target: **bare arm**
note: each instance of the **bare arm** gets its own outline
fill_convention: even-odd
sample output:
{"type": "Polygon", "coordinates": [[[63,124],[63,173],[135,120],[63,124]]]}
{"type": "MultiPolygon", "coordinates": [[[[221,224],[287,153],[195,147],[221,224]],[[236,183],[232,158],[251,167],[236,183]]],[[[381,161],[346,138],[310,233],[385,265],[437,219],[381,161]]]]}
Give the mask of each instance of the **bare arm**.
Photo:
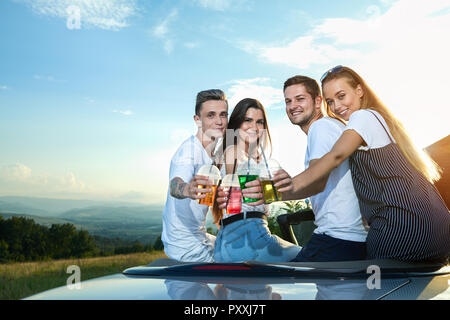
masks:
{"type": "MultiPolygon", "coordinates": [[[[353,130],[345,130],[330,152],[323,156],[322,158],[313,160],[309,168],[293,178],[292,190],[286,192],[286,197],[289,199],[302,199],[316,194],[322,192],[326,184],[329,174],[336,168],[361,146],[364,142],[360,135],[353,130]]],[[[285,196],[285,193],[283,193],[283,200],[285,196]]]]}
{"type": "MultiPolygon", "coordinates": [[[[315,183],[311,184],[303,189],[299,190],[295,193],[293,191],[293,185],[280,188],[276,189],[283,194],[283,200],[290,200],[303,199],[316,194],[323,192],[326,186],[328,179],[329,173],[327,175],[321,178],[315,183]]],[[[310,161],[310,167],[314,166],[320,159],[315,159],[310,161]]],[[[286,179],[276,183],[275,186],[282,185],[283,182],[287,182],[287,177],[286,179]]],[[[277,176],[273,178],[278,180],[284,178],[281,176],[277,176]]]]}
{"type": "Polygon", "coordinates": [[[184,199],[188,198],[193,199],[201,199],[206,197],[206,192],[211,192],[210,188],[206,189],[198,188],[198,185],[211,185],[211,183],[207,177],[201,176],[194,176],[194,178],[188,183],[179,177],[173,178],[170,182],[170,195],[177,199],[184,199]]]}
{"type": "Polygon", "coordinates": [[[175,198],[178,199],[183,199],[187,198],[185,191],[189,184],[185,182],[180,178],[176,177],[170,181],[170,195],[175,198]]]}

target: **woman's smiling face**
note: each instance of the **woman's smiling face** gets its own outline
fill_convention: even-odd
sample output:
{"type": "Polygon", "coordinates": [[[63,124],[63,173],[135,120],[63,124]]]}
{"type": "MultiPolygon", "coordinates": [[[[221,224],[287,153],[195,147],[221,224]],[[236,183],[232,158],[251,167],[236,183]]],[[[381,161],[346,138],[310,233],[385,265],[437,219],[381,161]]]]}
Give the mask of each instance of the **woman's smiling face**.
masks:
{"type": "Polygon", "coordinates": [[[261,110],[254,108],[249,108],[246,113],[244,120],[240,127],[239,133],[239,137],[243,140],[251,144],[256,143],[258,139],[262,136],[263,131],[265,128],[265,124],[263,112],[261,110]]]}
{"type": "Polygon", "coordinates": [[[361,99],[364,93],[360,85],[355,88],[351,86],[346,78],[337,78],[325,82],[323,87],[323,91],[326,103],[334,114],[343,119],[347,121],[349,120],[351,114],[361,108],[361,99]]]}

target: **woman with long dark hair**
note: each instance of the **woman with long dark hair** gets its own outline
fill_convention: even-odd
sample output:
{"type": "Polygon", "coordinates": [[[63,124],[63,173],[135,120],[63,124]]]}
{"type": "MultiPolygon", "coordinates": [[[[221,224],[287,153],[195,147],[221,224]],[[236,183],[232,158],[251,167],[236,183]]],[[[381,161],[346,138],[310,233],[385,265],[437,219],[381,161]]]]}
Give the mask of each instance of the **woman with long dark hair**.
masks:
{"type": "MultiPolygon", "coordinates": [[[[224,213],[217,202],[213,208],[213,219],[220,226],[219,232],[216,238],[214,258],[216,262],[234,262],[252,260],[268,262],[287,262],[296,257],[301,248],[283,240],[269,231],[267,219],[268,206],[264,204],[262,199],[250,205],[242,201],[241,212],[232,214],[224,213]]],[[[242,100],[236,105],[229,119],[227,130],[223,143],[223,158],[226,168],[226,174],[234,174],[238,166],[243,163],[253,167],[265,161],[264,156],[269,156],[271,152],[271,140],[265,110],[262,104],[256,99],[247,98],[242,100]]],[[[220,187],[220,190],[227,191],[220,187]]]]}

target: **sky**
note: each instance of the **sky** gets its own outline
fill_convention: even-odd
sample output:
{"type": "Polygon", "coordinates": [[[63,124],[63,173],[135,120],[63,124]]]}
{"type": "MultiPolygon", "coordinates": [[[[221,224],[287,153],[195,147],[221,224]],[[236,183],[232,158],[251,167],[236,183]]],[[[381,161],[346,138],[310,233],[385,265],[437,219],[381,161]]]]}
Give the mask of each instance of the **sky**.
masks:
{"type": "Polygon", "coordinates": [[[283,0],[277,1],[245,0],[1,0],[0,5],[0,196],[10,195],[76,199],[117,200],[145,203],[165,203],[170,159],[182,142],[197,131],[193,120],[196,92],[218,87],[226,92],[231,112],[237,101],[247,97],[256,98],[265,105],[273,146],[273,157],[293,176],[303,171],[306,136],[299,128],[292,125],[286,116],[282,89],[284,81],[293,75],[302,74],[318,79],[327,70],[336,65],[346,65],[357,71],[401,121],[419,147],[425,147],[449,134],[450,103],[445,100],[450,84],[450,0],[350,0],[332,1],[283,0]]]}

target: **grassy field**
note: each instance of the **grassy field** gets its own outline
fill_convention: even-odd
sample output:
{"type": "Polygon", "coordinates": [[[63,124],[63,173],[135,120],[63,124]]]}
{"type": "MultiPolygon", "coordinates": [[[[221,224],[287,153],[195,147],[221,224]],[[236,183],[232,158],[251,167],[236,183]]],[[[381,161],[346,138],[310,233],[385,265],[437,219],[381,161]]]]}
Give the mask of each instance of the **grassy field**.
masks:
{"type": "Polygon", "coordinates": [[[166,257],[162,251],[155,251],[148,253],[140,253],[81,259],[58,260],[39,262],[14,263],[10,264],[0,264],[0,300],[8,300],[21,299],[46,290],[61,286],[66,285],[67,280],[71,274],[66,272],[68,266],[73,265],[79,266],[81,270],[81,281],[103,276],[122,272],[125,268],[147,264],[154,260],[166,257]]]}

